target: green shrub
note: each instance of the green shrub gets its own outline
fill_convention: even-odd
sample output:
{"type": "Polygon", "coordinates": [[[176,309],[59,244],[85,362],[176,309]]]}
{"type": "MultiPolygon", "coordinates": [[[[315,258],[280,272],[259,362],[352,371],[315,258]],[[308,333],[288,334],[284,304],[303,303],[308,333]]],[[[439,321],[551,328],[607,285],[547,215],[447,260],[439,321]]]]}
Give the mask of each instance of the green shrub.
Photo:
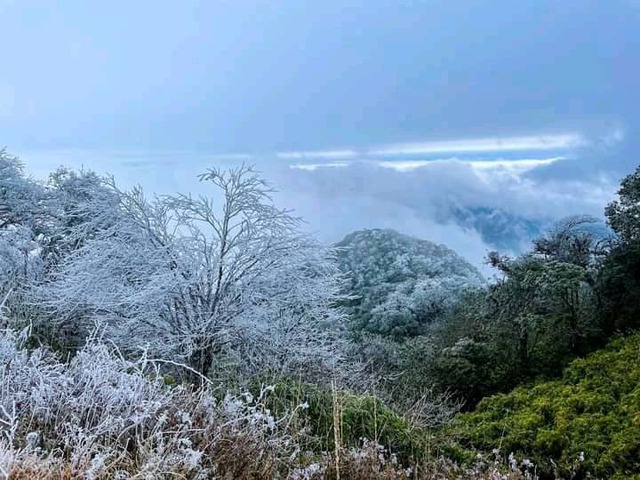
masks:
{"type": "Polygon", "coordinates": [[[454,439],[453,453],[461,448],[471,451],[489,451],[499,447],[506,453],[512,452],[526,456],[536,463],[541,474],[550,477],[554,475],[554,467],[551,460],[557,464],[557,473],[564,478],[582,478],[588,473],[601,478],[626,478],[640,473],[640,333],[630,337],[613,341],[607,348],[572,362],[561,380],[520,387],[507,394],[496,395],[482,400],[474,412],[459,415],[443,433],[445,438],[454,439]]]}
{"type": "Polygon", "coordinates": [[[377,442],[406,461],[420,458],[425,450],[427,436],[422,430],[412,427],[403,416],[387,406],[377,397],[369,395],[357,395],[343,391],[333,391],[330,387],[308,384],[295,381],[284,381],[275,385],[275,389],[267,398],[267,407],[277,416],[283,415],[297,409],[298,413],[295,417],[299,423],[297,431],[308,433],[308,448],[316,452],[333,450],[335,446],[334,437],[334,409],[337,405],[340,441],[343,447],[354,447],[362,444],[362,438],[377,442]]]}

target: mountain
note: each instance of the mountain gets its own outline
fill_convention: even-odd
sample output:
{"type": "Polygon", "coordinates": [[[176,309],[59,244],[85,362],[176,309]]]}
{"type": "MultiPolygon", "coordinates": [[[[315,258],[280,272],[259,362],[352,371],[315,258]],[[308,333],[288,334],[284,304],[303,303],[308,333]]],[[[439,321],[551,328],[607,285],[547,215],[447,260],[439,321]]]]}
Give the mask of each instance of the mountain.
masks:
{"type": "Polygon", "coordinates": [[[546,226],[551,222],[547,219],[531,218],[514,214],[501,209],[481,206],[475,207],[454,207],[448,213],[448,219],[463,227],[477,231],[486,243],[499,250],[505,250],[520,253],[530,244],[532,239],[539,237],[546,226]]]}
{"type": "Polygon", "coordinates": [[[398,337],[411,336],[423,333],[428,325],[437,322],[464,290],[485,286],[485,280],[477,269],[449,248],[387,229],[373,229],[353,232],[336,244],[340,269],[348,281],[347,293],[353,297],[345,305],[353,320],[354,329],[398,337]]]}

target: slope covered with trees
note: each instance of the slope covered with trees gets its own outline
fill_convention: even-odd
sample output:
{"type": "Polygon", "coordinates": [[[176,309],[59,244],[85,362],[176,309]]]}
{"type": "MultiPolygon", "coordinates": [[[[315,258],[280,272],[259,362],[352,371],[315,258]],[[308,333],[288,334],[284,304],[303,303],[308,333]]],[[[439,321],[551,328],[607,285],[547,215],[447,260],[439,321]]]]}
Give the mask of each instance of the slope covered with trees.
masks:
{"type": "Polygon", "coordinates": [[[351,297],[346,309],[356,329],[400,338],[425,333],[430,325],[439,321],[460,295],[466,290],[483,286],[485,282],[479,271],[447,247],[405,235],[389,229],[375,229],[352,232],[336,245],[339,267],[348,281],[345,293],[351,297]]]}
{"type": "Polygon", "coordinates": [[[603,317],[602,306],[603,299],[598,286],[600,267],[611,242],[595,218],[576,216],[561,221],[534,242],[531,250],[516,258],[505,257],[495,252],[489,254],[488,261],[498,272],[496,279],[485,292],[469,295],[456,304],[454,311],[433,335],[434,349],[432,365],[434,380],[444,388],[455,391],[464,398],[469,408],[487,394],[509,389],[519,384],[541,376],[556,377],[569,361],[598,347],[609,338],[610,332],[603,317]]]}

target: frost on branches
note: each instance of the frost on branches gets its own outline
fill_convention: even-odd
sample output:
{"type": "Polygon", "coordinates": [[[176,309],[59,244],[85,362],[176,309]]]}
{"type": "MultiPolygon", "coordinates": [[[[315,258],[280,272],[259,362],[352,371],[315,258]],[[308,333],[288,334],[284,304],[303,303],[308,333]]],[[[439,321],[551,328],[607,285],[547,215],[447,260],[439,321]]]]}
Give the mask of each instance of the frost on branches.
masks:
{"type": "Polygon", "coordinates": [[[450,249],[387,229],[375,229],[352,232],[338,244],[340,267],[350,282],[348,292],[355,298],[347,304],[347,310],[352,316],[357,329],[401,338],[424,334],[428,326],[437,323],[463,292],[483,287],[486,283],[480,272],[450,249]]]}
{"type": "MultiPolygon", "coordinates": [[[[266,405],[273,388],[265,385],[254,395],[246,392],[241,395],[220,394],[206,386],[197,389],[181,386],[166,386],[159,372],[160,366],[145,355],[135,360],[127,360],[115,347],[94,334],[70,362],[61,362],[46,348],[30,350],[24,347],[31,333],[26,329],[20,333],[0,329],[0,478],[27,478],[35,480],[57,478],[110,479],[229,478],[324,479],[336,463],[331,452],[315,452],[304,450],[311,440],[304,431],[296,431],[297,415],[309,405],[292,405],[292,412],[275,416],[266,405]]],[[[340,450],[340,467],[347,478],[407,479],[409,470],[397,463],[395,456],[376,443],[362,438],[362,447],[340,450]]]]}
{"type": "Polygon", "coordinates": [[[279,423],[263,405],[266,388],[258,398],[226,396],[222,402],[206,389],[193,391],[180,387],[168,388],[158,374],[158,366],[144,356],[136,361],[125,360],[114,347],[109,347],[94,335],[69,363],[61,363],[45,349],[26,350],[23,345],[29,337],[28,330],[18,333],[3,329],[0,338],[0,478],[62,478],[69,474],[86,478],[161,478],[179,476],[185,478],[211,478],[219,474],[224,477],[245,469],[275,473],[279,461],[292,454],[289,441],[279,423]]]}
{"type": "Polygon", "coordinates": [[[147,200],[139,189],[124,193],[110,183],[110,194],[85,205],[83,214],[99,227],[91,236],[81,236],[87,229],[83,222],[70,227],[69,235],[82,239],[79,247],[64,258],[52,282],[40,291],[56,317],[86,332],[96,320],[107,326],[109,336],[128,351],[145,345],[157,355],[179,359],[206,376],[217,358],[231,359],[245,374],[267,369],[308,373],[334,367],[340,356],[338,336],[343,320],[341,312],[334,307],[340,291],[340,277],[333,261],[333,252],[300,232],[301,220],[274,206],[270,196],[271,189],[251,168],[242,167],[228,171],[213,169],[200,176],[201,181],[210,183],[219,202],[207,197],[171,196],[147,200]]]}
{"type": "Polygon", "coordinates": [[[19,159],[7,153],[5,149],[0,149],[0,230],[12,226],[21,225],[31,227],[39,223],[46,212],[42,207],[46,199],[44,187],[24,176],[23,166],[19,159]]]}

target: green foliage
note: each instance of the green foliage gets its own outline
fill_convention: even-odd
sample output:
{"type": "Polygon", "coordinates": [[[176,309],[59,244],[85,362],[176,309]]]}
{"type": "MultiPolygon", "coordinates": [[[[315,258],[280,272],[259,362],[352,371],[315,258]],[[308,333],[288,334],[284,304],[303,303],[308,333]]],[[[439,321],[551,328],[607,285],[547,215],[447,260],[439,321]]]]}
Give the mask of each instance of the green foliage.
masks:
{"type": "Polygon", "coordinates": [[[463,337],[450,346],[442,348],[434,360],[432,372],[434,381],[436,381],[442,391],[451,390],[466,402],[465,408],[469,408],[476,404],[483,397],[500,389],[502,372],[498,367],[496,360],[491,353],[491,347],[488,343],[480,342],[468,337],[463,337]]]}
{"type": "Polygon", "coordinates": [[[466,407],[471,408],[486,395],[510,390],[518,385],[540,377],[547,378],[557,377],[569,361],[598,347],[604,335],[598,312],[598,297],[594,285],[592,264],[595,260],[593,237],[576,228],[589,220],[580,218],[561,222],[536,242],[533,251],[513,259],[494,253],[489,255],[489,262],[503,274],[487,291],[468,294],[461,299],[434,335],[435,351],[431,378],[444,390],[454,391],[466,401],[466,407]]]}
{"type": "Polygon", "coordinates": [[[613,249],[603,263],[598,275],[596,287],[601,300],[602,316],[602,328],[609,334],[618,331],[626,331],[640,327],[640,244],[622,244],[613,249]]]}
{"type": "Polygon", "coordinates": [[[277,416],[283,416],[297,410],[296,420],[299,424],[296,430],[308,434],[308,449],[317,452],[334,450],[334,420],[337,411],[339,437],[343,447],[355,447],[361,444],[363,438],[375,441],[405,460],[414,459],[422,455],[425,449],[425,436],[423,431],[412,427],[402,415],[385,405],[380,398],[370,395],[357,395],[343,391],[333,391],[328,387],[292,381],[284,381],[276,385],[274,390],[267,398],[267,407],[277,416]]]}
{"type": "Polygon", "coordinates": [[[599,295],[602,300],[602,323],[607,332],[622,331],[640,328],[640,249],[640,166],[636,171],[623,179],[618,194],[618,199],[608,204],[605,210],[605,214],[609,225],[617,235],[617,242],[603,263],[597,278],[597,286],[599,295]]]}
{"type": "Polygon", "coordinates": [[[624,243],[637,243],[640,239],[640,223],[638,220],[640,217],[640,165],[635,172],[624,178],[618,191],[619,198],[606,206],[605,213],[609,224],[614,231],[621,239],[624,243]]]}
{"type": "Polygon", "coordinates": [[[460,415],[446,431],[446,437],[455,438],[458,449],[489,451],[500,446],[503,451],[526,455],[536,464],[541,473],[550,476],[554,473],[553,459],[562,478],[583,477],[587,472],[601,478],[627,478],[633,474],[640,474],[640,333],[628,338],[615,340],[607,348],[572,362],[560,380],[521,387],[507,394],[500,394],[484,399],[474,412],[460,415]]]}

